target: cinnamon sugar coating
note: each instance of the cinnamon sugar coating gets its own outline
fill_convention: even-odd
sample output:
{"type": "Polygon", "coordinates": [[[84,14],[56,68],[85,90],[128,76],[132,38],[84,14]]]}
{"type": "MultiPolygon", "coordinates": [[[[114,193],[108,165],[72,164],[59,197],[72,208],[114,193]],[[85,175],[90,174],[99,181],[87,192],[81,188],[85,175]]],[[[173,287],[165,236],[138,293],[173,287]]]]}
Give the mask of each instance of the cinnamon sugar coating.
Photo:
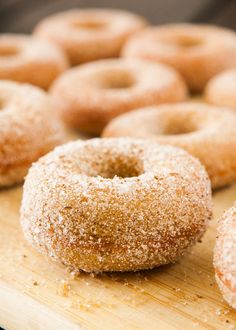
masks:
{"type": "Polygon", "coordinates": [[[117,57],[119,56],[121,48],[129,37],[136,32],[144,28],[148,23],[141,17],[132,13],[120,10],[104,9],[90,9],[74,9],[52,15],[42,20],[35,28],[34,34],[40,37],[48,40],[60,46],[66,53],[72,65],[76,65],[90,61],[104,58],[117,57]]]}
{"type": "Polygon", "coordinates": [[[81,269],[88,272],[119,271],[133,271],[151,268],[176,261],[186,249],[196,243],[203,234],[212,213],[210,182],[205,170],[198,160],[191,156],[183,150],[169,146],[161,146],[155,143],[127,138],[118,139],[94,139],[83,142],[76,141],[57,148],[33,165],[26,178],[21,209],[21,222],[26,239],[39,251],[68,266],[75,270],[81,269]]]}
{"type": "Polygon", "coordinates": [[[50,92],[55,101],[57,109],[61,117],[68,125],[83,131],[93,133],[99,133],[109,121],[118,115],[132,110],[138,107],[163,103],[182,101],[186,99],[187,93],[186,87],[183,81],[177,72],[170,68],[161,64],[154,64],[145,61],[129,59],[111,59],[109,60],[102,60],[82,65],[71,69],[66,72],[55,81],[52,86],[50,92]]]}
{"type": "Polygon", "coordinates": [[[12,80],[17,82],[28,83],[35,85],[44,89],[48,89],[52,82],[56,78],[64,71],[68,68],[68,62],[62,50],[56,46],[44,40],[41,40],[35,37],[19,34],[0,34],[0,79],[8,80],[12,80]]]}
{"type": "Polygon", "coordinates": [[[30,85],[6,81],[1,81],[0,84],[0,187],[7,186],[21,182],[26,174],[28,169],[33,162],[46,153],[65,141],[65,131],[62,125],[52,112],[52,105],[47,95],[41,90],[30,85]]]}
{"type": "Polygon", "coordinates": [[[224,298],[232,307],[236,309],[236,204],[232,208],[225,212],[223,216],[220,220],[214,253],[214,264],[215,270],[216,280],[222,293],[224,298]]]}
{"type": "Polygon", "coordinates": [[[145,138],[163,144],[168,144],[183,148],[191,154],[199,159],[206,169],[211,180],[212,188],[218,188],[231,183],[236,180],[236,113],[226,108],[220,108],[202,103],[198,102],[184,102],[186,103],[169,104],[161,105],[157,107],[150,107],[137,110],[120,116],[111,121],[101,134],[105,137],[122,137],[145,138]]]}
{"type": "Polygon", "coordinates": [[[184,77],[190,89],[198,92],[203,90],[209,79],[224,70],[236,67],[236,32],[225,28],[209,25],[189,24],[169,24],[161,26],[151,27],[137,33],[128,40],[122,51],[123,56],[131,58],[138,58],[164,63],[173,67],[184,77]]]}
{"type": "Polygon", "coordinates": [[[222,106],[231,108],[235,110],[236,110],[236,69],[230,69],[232,70],[227,70],[213,77],[208,83],[205,90],[205,100],[210,103],[218,106],[222,106]]]}

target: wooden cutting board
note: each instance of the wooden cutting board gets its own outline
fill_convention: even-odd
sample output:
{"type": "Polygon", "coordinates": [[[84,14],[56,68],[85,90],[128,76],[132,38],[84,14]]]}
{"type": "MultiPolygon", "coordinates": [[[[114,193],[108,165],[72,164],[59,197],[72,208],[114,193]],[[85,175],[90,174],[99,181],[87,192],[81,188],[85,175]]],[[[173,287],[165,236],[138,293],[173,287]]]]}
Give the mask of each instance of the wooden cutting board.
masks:
{"type": "Polygon", "coordinates": [[[236,329],[236,311],[232,310],[223,300],[215,282],[212,264],[212,254],[215,237],[216,220],[226,208],[230,207],[236,199],[236,185],[214,193],[214,218],[202,242],[197,245],[183,258],[176,264],[145,272],[94,276],[82,274],[76,277],[61,266],[54,263],[36,252],[24,241],[19,223],[19,209],[22,192],[21,187],[0,191],[0,325],[8,330],[26,330],[45,329],[49,330],[86,329],[209,329],[236,329]]]}

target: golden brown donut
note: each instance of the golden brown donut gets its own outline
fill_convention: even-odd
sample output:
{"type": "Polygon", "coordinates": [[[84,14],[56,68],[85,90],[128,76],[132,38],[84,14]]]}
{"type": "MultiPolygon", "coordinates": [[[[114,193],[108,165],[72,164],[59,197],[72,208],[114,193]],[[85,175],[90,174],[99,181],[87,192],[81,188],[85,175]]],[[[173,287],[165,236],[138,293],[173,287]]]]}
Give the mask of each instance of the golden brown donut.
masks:
{"type": "Polygon", "coordinates": [[[65,134],[64,129],[60,122],[52,113],[52,105],[47,95],[40,89],[29,85],[6,81],[1,81],[0,84],[0,187],[7,186],[21,182],[26,174],[28,169],[33,162],[59,144],[63,143],[65,139],[65,134]]]}
{"type": "Polygon", "coordinates": [[[236,309],[236,203],[232,208],[225,212],[223,216],[220,221],[216,243],[214,253],[214,263],[216,280],[222,293],[224,298],[232,307],[236,309]]]}
{"type": "Polygon", "coordinates": [[[19,82],[29,83],[40,87],[44,89],[47,89],[55,78],[61,74],[68,66],[67,60],[63,52],[56,46],[46,41],[37,39],[37,38],[25,35],[11,34],[0,34],[0,79],[5,80],[11,80],[19,82]]]}
{"type": "Polygon", "coordinates": [[[123,45],[128,38],[134,33],[145,27],[147,23],[144,19],[137,15],[125,11],[108,9],[74,9],[50,16],[45,19],[36,26],[34,33],[39,36],[47,39],[61,46],[67,54],[71,64],[75,65],[86,62],[103,58],[116,57],[118,56],[123,45]]]}
{"type": "Polygon", "coordinates": [[[205,170],[198,160],[191,156],[183,150],[169,146],[163,146],[153,143],[125,138],[119,139],[96,139],[73,142],[57,148],[34,164],[26,178],[21,209],[21,222],[26,239],[39,251],[68,266],[74,270],[83,270],[89,272],[118,271],[133,271],[151,268],[176,261],[188,247],[194,244],[202,235],[211,216],[211,194],[210,183],[205,170]]]}
{"type": "Polygon", "coordinates": [[[212,78],[208,83],[205,90],[205,97],[206,101],[212,104],[214,104],[218,106],[223,106],[232,108],[236,111],[236,69],[232,69],[221,73],[212,78]]]}
{"type": "Polygon", "coordinates": [[[185,84],[177,73],[170,68],[159,64],[152,64],[146,61],[123,59],[108,59],[82,65],[76,68],[70,69],[57,79],[52,86],[51,93],[56,103],[56,107],[62,119],[70,126],[86,132],[95,133],[100,133],[106,124],[117,115],[134,109],[138,107],[157,104],[165,102],[173,102],[185,100],[187,94],[185,84]]]}
{"type": "Polygon", "coordinates": [[[157,142],[163,144],[169,144],[183,148],[200,160],[205,167],[211,180],[213,188],[217,188],[233,182],[236,178],[236,114],[231,110],[212,106],[197,102],[188,102],[176,104],[168,104],[156,107],[144,108],[118,117],[109,123],[103,132],[103,137],[111,137],[126,136],[152,139],[157,142]]]}
{"type": "Polygon", "coordinates": [[[152,27],[140,32],[131,37],[123,49],[123,57],[140,58],[164,63],[174,67],[182,74],[191,90],[196,91],[202,91],[209,79],[223,70],[236,67],[236,33],[227,29],[219,27],[207,25],[181,24],[169,24],[164,26],[152,27]]]}

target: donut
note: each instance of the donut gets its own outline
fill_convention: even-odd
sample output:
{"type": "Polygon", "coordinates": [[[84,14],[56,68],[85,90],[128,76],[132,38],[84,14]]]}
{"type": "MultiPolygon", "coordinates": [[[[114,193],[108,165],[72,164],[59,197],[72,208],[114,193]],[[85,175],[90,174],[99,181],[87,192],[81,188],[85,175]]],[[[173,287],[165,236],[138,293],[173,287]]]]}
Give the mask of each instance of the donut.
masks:
{"type": "Polygon", "coordinates": [[[77,65],[86,62],[104,58],[116,57],[119,56],[122,46],[131,35],[145,27],[147,23],[144,19],[137,15],[125,11],[106,9],[74,9],[63,12],[48,17],[38,24],[34,30],[34,34],[41,37],[49,40],[59,45],[66,53],[72,65],[77,65]]]}
{"type": "Polygon", "coordinates": [[[176,261],[186,249],[198,241],[204,232],[211,216],[211,195],[210,182],[205,170],[198,160],[191,156],[183,150],[169,146],[164,146],[135,139],[124,138],[118,139],[98,139],[71,142],[56,149],[41,159],[31,167],[25,182],[21,210],[21,223],[25,237],[33,247],[73,270],[82,270],[88,272],[119,271],[133,271],[151,268],[176,261]]]}
{"type": "Polygon", "coordinates": [[[186,81],[190,89],[195,92],[199,92],[203,90],[209,79],[223,70],[236,67],[236,33],[227,29],[219,27],[207,25],[183,24],[169,24],[164,26],[152,27],[136,34],[130,38],[124,47],[122,54],[126,57],[147,59],[153,61],[161,62],[172,66],[179,71],[186,81]]]}
{"type": "Polygon", "coordinates": [[[74,128],[91,133],[100,133],[107,123],[116,116],[120,114],[134,109],[138,107],[168,102],[183,101],[187,95],[185,84],[178,74],[170,68],[159,64],[152,64],[146,61],[122,59],[108,59],[82,65],[76,68],[72,68],[59,77],[51,86],[50,93],[54,100],[59,114],[65,123],[74,128]]]}
{"type": "Polygon", "coordinates": [[[0,81],[0,172],[0,187],[13,185],[22,181],[32,163],[52,149],[65,141],[65,132],[63,127],[59,120],[53,114],[51,102],[45,92],[38,88],[30,85],[7,81],[0,81]]]}
{"type": "Polygon", "coordinates": [[[221,219],[218,230],[218,234],[214,251],[214,262],[215,274],[216,280],[225,300],[229,303],[230,306],[236,309],[236,272],[235,268],[236,262],[236,203],[232,208],[225,212],[225,213],[221,219]]]}
{"type": "Polygon", "coordinates": [[[47,42],[30,36],[17,34],[0,34],[0,80],[12,80],[18,82],[29,83],[35,85],[44,89],[48,89],[53,80],[65,70],[68,66],[67,60],[63,52],[58,47],[47,42]]]}
{"type": "Polygon", "coordinates": [[[232,111],[228,109],[215,107],[199,102],[187,102],[183,103],[161,105],[157,107],[149,107],[137,110],[130,113],[122,115],[111,121],[102,133],[102,137],[127,137],[146,138],[162,144],[168,144],[183,148],[191,154],[199,159],[205,167],[211,180],[212,188],[218,188],[231,183],[236,179],[236,114],[232,111]]]}
{"type": "Polygon", "coordinates": [[[231,69],[221,73],[212,78],[208,83],[205,90],[205,100],[210,103],[219,106],[223,106],[231,108],[235,110],[236,110],[236,69],[231,69]]]}

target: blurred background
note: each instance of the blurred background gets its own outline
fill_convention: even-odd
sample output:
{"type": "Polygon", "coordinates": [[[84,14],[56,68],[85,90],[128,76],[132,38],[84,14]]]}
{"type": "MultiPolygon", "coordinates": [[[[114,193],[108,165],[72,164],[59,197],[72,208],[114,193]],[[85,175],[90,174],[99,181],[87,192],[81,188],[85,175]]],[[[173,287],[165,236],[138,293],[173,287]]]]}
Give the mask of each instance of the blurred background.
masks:
{"type": "Polygon", "coordinates": [[[140,14],[147,18],[152,24],[160,24],[170,22],[179,22],[183,21],[194,22],[204,22],[217,24],[236,29],[236,0],[149,0],[0,0],[0,32],[21,32],[26,33],[30,32],[36,23],[44,17],[49,14],[74,7],[99,7],[120,8],[129,10],[140,14]]]}

